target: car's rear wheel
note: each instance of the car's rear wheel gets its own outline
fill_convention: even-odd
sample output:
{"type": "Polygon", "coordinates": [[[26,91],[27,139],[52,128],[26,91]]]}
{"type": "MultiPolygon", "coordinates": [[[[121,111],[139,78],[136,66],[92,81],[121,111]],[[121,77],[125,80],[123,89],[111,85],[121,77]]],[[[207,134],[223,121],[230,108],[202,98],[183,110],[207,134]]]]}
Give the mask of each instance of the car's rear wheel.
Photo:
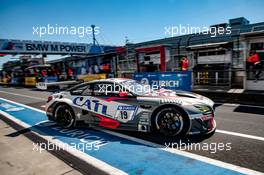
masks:
{"type": "Polygon", "coordinates": [[[186,135],[187,131],[188,132],[190,124],[188,117],[183,112],[179,110],[174,107],[167,107],[158,111],[154,116],[153,121],[152,119],[152,124],[154,128],[154,130],[164,135],[169,136],[179,136],[186,135]]]}
{"type": "Polygon", "coordinates": [[[74,124],[75,118],[74,114],[72,110],[68,105],[62,104],[58,106],[56,107],[58,108],[56,108],[54,113],[56,121],[58,125],[64,128],[69,128],[73,126],[74,124]]]}

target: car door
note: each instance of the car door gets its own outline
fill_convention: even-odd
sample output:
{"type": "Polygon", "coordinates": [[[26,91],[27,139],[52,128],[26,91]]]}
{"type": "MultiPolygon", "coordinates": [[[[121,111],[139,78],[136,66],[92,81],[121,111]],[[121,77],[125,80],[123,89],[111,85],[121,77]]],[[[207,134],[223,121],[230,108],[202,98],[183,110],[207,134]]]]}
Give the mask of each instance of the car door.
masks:
{"type": "Polygon", "coordinates": [[[82,84],[72,89],[71,88],[70,94],[71,92],[71,100],[74,107],[81,110],[90,112],[94,112],[94,106],[91,105],[92,99],[93,90],[92,87],[93,85],[90,83],[85,83],[87,84],[82,84]]]}
{"type": "Polygon", "coordinates": [[[138,107],[136,101],[136,97],[131,94],[127,91],[127,96],[120,96],[120,92],[123,92],[124,90],[120,84],[111,82],[99,82],[93,84],[93,91],[92,100],[95,102],[100,104],[99,107],[103,108],[101,109],[102,111],[104,107],[104,111],[100,113],[112,119],[114,119],[120,122],[125,123],[132,121],[133,121],[138,109],[138,107]]]}

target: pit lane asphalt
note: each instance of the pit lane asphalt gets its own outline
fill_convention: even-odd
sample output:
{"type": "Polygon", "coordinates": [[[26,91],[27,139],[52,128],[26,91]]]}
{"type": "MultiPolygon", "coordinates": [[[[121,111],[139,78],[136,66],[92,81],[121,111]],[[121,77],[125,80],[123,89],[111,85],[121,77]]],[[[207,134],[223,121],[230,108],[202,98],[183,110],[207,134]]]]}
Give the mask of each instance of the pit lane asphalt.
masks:
{"type": "MultiPolygon", "coordinates": [[[[231,143],[231,150],[227,151],[225,150],[221,151],[219,150],[215,153],[211,153],[215,151],[201,150],[186,150],[193,153],[211,158],[236,165],[255,170],[262,172],[264,172],[264,141],[262,141],[245,137],[233,136],[233,135],[216,132],[211,138],[201,138],[198,136],[193,136],[180,140],[183,142],[204,144],[211,145],[222,143],[224,144],[231,143]]],[[[264,137],[264,108],[240,106],[233,106],[219,105],[216,109],[216,115],[217,129],[222,130],[245,134],[262,137],[264,137]]],[[[0,87],[0,97],[4,98],[44,110],[45,101],[51,92],[45,92],[30,88],[0,87]]],[[[121,133],[164,145],[175,143],[179,143],[179,139],[170,139],[147,133],[128,132],[122,131],[121,133]]]]}

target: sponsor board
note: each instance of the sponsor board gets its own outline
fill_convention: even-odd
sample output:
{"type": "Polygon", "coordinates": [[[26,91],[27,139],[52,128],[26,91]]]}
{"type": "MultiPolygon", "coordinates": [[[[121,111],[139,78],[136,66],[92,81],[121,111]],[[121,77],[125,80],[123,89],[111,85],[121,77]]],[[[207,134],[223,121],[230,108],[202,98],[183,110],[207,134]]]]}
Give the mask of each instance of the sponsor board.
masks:
{"type": "Polygon", "coordinates": [[[134,75],[134,79],[141,82],[141,83],[155,87],[168,89],[175,90],[182,90],[191,91],[192,87],[192,76],[191,71],[177,71],[175,72],[163,72],[165,73],[159,72],[153,72],[147,73],[149,72],[141,73],[135,73],[134,75]]]}

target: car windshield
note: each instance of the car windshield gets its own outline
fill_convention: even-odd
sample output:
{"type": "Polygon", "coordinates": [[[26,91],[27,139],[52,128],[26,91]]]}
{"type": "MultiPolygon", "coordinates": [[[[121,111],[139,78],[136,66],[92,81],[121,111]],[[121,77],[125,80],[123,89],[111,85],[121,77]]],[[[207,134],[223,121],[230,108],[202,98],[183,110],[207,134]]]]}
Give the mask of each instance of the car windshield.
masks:
{"type": "Polygon", "coordinates": [[[149,85],[142,84],[134,80],[127,80],[122,82],[121,81],[121,85],[122,85],[128,90],[133,93],[137,95],[144,95],[151,92],[151,89],[149,85]]]}

